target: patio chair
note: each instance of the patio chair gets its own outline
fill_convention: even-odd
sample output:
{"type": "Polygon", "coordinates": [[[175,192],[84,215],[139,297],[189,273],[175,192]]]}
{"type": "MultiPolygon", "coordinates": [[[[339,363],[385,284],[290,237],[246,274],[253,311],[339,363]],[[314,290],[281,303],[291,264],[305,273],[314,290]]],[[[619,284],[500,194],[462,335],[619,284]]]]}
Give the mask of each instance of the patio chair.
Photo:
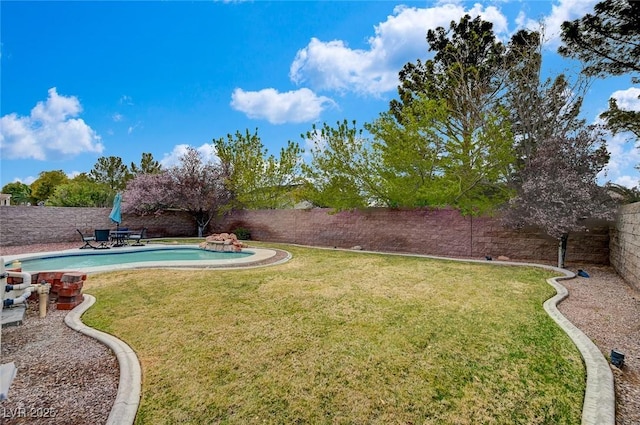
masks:
{"type": "Polygon", "coordinates": [[[76,229],[79,234],[80,234],[82,241],[86,244],[82,246],[81,245],[80,249],[94,248],[94,246],[89,242],[95,241],[95,236],[86,236],[78,229],[76,229]]]}
{"type": "Polygon", "coordinates": [[[146,237],[147,228],[143,227],[140,233],[133,233],[129,235],[129,240],[137,241],[135,242],[137,243],[133,243],[132,246],[143,246],[142,239],[146,238],[147,236],[146,237]]]}
{"type": "Polygon", "coordinates": [[[95,237],[95,241],[100,243],[101,244],[95,247],[93,248],[95,249],[109,249],[110,247],[106,244],[110,242],[110,230],[108,229],[97,229],[94,231],[95,237]]]}

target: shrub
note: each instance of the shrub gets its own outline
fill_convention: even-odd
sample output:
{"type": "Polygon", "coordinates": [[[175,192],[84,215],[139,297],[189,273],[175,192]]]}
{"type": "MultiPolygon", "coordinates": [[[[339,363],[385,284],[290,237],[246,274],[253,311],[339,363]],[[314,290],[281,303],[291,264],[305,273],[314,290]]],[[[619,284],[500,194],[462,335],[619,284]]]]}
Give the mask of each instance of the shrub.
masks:
{"type": "Polygon", "coordinates": [[[250,240],[251,238],[251,234],[250,230],[243,227],[237,227],[233,232],[237,237],[240,240],[250,240]]]}

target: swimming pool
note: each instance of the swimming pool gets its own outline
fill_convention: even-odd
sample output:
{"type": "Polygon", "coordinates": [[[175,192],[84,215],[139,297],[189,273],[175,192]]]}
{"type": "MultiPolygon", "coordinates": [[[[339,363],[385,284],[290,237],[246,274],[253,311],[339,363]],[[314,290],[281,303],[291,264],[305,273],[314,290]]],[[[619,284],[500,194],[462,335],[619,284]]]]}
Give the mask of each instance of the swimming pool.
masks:
{"type": "Polygon", "coordinates": [[[5,258],[5,266],[8,268],[12,267],[12,261],[19,260],[21,264],[22,270],[26,272],[71,270],[91,272],[106,271],[130,268],[153,267],[226,267],[259,261],[270,257],[273,251],[261,249],[245,249],[241,252],[219,252],[203,250],[195,246],[165,247],[121,248],[108,250],[84,251],[77,250],[16,256],[12,258],[5,258]]]}

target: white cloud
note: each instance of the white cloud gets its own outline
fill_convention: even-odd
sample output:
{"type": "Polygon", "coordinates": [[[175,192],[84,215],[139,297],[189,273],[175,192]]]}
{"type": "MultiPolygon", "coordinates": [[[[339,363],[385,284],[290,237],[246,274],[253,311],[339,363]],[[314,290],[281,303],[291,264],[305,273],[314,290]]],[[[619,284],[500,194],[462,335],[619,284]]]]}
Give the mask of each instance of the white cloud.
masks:
{"type": "Polygon", "coordinates": [[[141,122],[137,122],[135,125],[131,126],[129,126],[127,130],[127,134],[131,134],[138,129],[143,127],[141,122]]]}
{"type": "Polygon", "coordinates": [[[628,138],[623,134],[618,135],[607,138],[607,148],[610,154],[610,159],[606,169],[601,172],[599,176],[601,181],[609,181],[629,187],[633,187],[640,184],[640,173],[634,169],[634,166],[640,163],[640,145],[634,147],[633,144],[628,142],[628,138]]]}
{"type": "Polygon", "coordinates": [[[521,10],[517,16],[514,21],[518,27],[524,27],[528,22],[525,12],[521,10]]]}
{"type": "MultiPolygon", "coordinates": [[[[610,154],[610,159],[606,168],[599,176],[601,181],[610,181],[630,188],[640,185],[640,171],[634,168],[636,165],[640,164],[640,142],[637,142],[635,147],[629,140],[628,133],[623,133],[607,137],[607,148],[610,154]]],[[[631,87],[630,89],[616,91],[610,95],[612,98],[616,98],[619,109],[631,111],[640,111],[640,88],[631,87]]],[[[594,124],[605,124],[599,117],[594,122],[594,124]]]]}
{"type": "Polygon", "coordinates": [[[613,182],[618,185],[627,187],[628,188],[640,187],[640,178],[627,175],[626,175],[618,177],[614,182],[613,180],[613,182]]]}
{"type": "Polygon", "coordinates": [[[494,23],[494,30],[498,35],[507,33],[507,18],[494,6],[485,7],[477,3],[467,11],[461,4],[450,3],[428,8],[420,8],[401,6],[395,8],[393,14],[375,27],[375,35],[368,40],[369,49],[351,49],[343,40],[323,41],[313,37],[308,45],[298,51],[290,69],[290,79],[297,84],[308,83],[314,90],[332,90],[340,92],[350,91],[376,96],[396,88],[398,81],[398,72],[404,64],[426,56],[428,47],[425,37],[428,30],[440,26],[448,28],[451,21],[457,21],[466,14],[474,17],[479,16],[494,23]]]}
{"type": "MultiPolygon", "coordinates": [[[[159,162],[165,168],[169,168],[178,165],[180,158],[187,152],[187,148],[191,145],[185,144],[174,145],[173,150],[169,153],[165,153],[163,157],[159,162]]],[[[219,160],[214,146],[211,142],[207,144],[204,144],[199,147],[195,148],[202,156],[203,162],[218,162],[219,160]]]]}
{"type": "Polygon", "coordinates": [[[640,111],[640,88],[632,87],[625,90],[620,90],[612,93],[611,97],[617,99],[617,105],[620,109],[628,111],[640,111]]]}
{"type": "Polygon", "coordinates": [[[25,178],[24,179],[16,177],[17,178],[14,178],[13,182],[19,182],[23,183],[27,185],[31,185],[38,177],[34,176],[29,176],[25,178]]]}
{"type": "MultiPolygon", "coordinates": [[[[580,18],[586,14],[593,12],[593,7],[599,0],[559,0],[553,4],[549,15],[541,18],[542,23],[544,27],[544,34],[548,47],[555,50],[560,44],[561,24],[566,21],[571,21],[580,18]]],[[[540,21],[528,19],[525,27],[531,29],[537,29],[540,25],[540,21]]],[[[522,23],[524,19],[520,18],[522,23]]]]}
{"type": "Polygon", "coordinates": [[[258,91],[245,91],[237,87],[232,94],[231,105],[233,109],[243,112],[251,119],[265,119],[274,124],[310,122],[316,120],[326,108],[335,104],[330,98],[317,95],[307,88],[281,93],[272,88],[265,89],[258,91]]]}
{"type": "Polygon", "coordinates": [[[64,157],[72,157],[84,152],[92,152],[101,153],[104,148],[99,135],[80,118],[75,118],[83,111],[78,99],[74,96],[59,96],[55,88],[51,88],[48,92],[49,96],[45,102],[38,102],[31,112],[30,116],[20,116],[14,113],[0,117],[0,150],[3,158],[11,159],[30,158],[38,160],[45,160],[54,155],[57,159],[64,157]]]}
{"type": "Polygon", "coordinates": [[[113,121],[115,122],[119,122],[123,120],[124,116],[122,114],[118,113],[114,113],[112,117],[113,121]]]}

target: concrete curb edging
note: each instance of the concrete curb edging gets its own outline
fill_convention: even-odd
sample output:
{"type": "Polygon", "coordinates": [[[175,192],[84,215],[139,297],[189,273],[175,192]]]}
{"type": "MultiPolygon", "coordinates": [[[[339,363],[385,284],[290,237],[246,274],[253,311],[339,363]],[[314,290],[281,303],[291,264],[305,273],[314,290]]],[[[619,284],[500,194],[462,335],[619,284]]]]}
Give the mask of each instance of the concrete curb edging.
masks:
{"type": "Polygon", "coordinates": [[[96,301],[95,297],[85,293],[83,302],[68,313],[65,317],[65,322],[70,328],[97,340],[111,349],[115,354],[119,364],[120,374],[118,388],[115,401],[107,420],[107,425],[133,425],[140,402],[141,394],[141,367],[136,354],[127,344],[111,335],[84,325],[81,320],[82,314],[92,306],[96,301]]]}
{"type": "Polygon", "coordinates": [[[557,305],[569,296],[568,290],[557,281],[561,279],[575,278],[574,274],[565,270],[565,276],[551,278],[546,281],[556,289],[557,294],[543,303],[546,312],[565,332],[572,340],[582,355],[586,368],[586,386],[582,414],[582,425],[615,425],[615,395],[613,375],[608,363],[599,348],[578,328],[557,310],[557,305]]]}

